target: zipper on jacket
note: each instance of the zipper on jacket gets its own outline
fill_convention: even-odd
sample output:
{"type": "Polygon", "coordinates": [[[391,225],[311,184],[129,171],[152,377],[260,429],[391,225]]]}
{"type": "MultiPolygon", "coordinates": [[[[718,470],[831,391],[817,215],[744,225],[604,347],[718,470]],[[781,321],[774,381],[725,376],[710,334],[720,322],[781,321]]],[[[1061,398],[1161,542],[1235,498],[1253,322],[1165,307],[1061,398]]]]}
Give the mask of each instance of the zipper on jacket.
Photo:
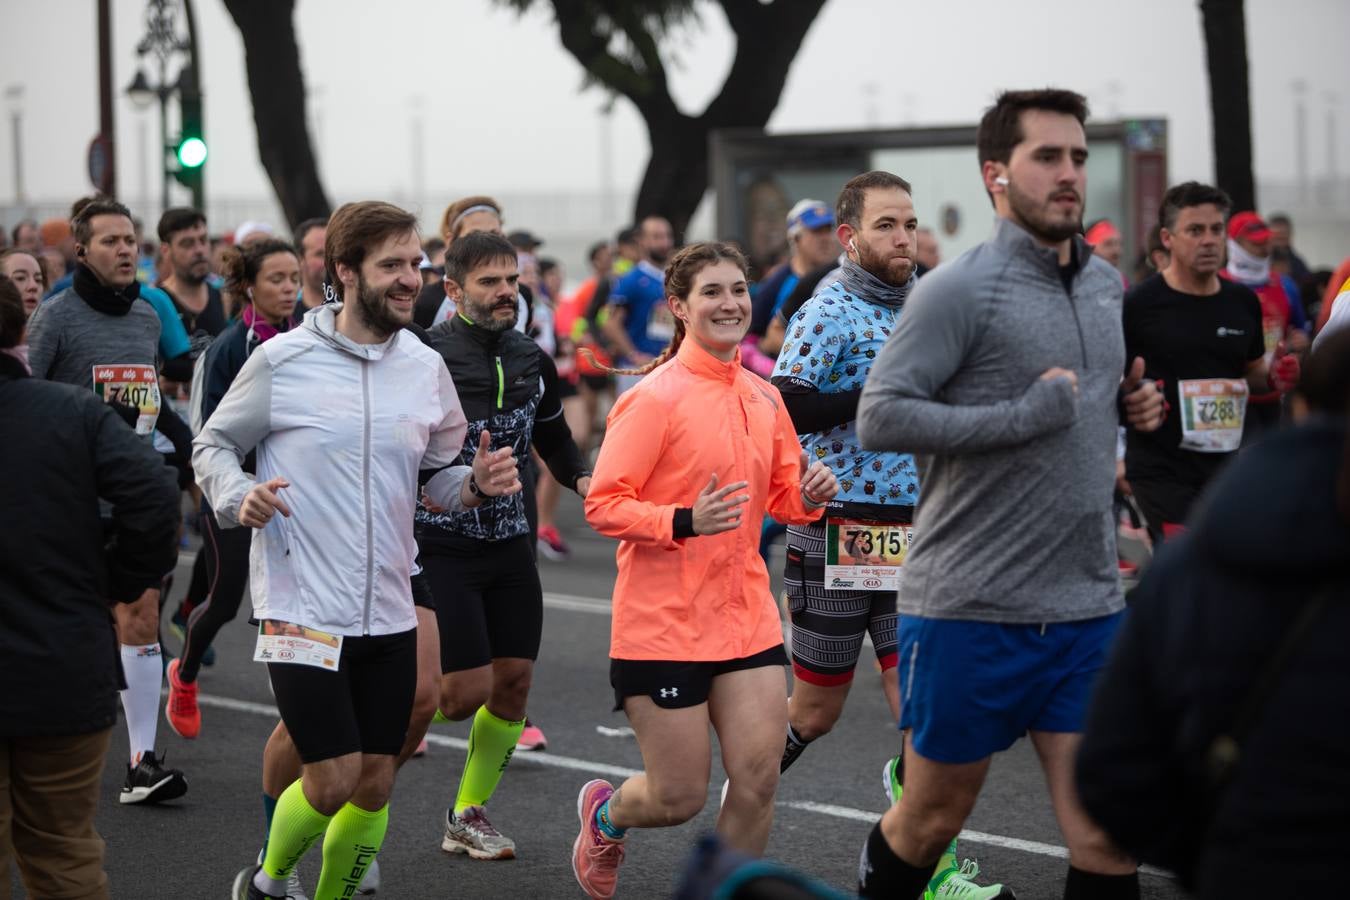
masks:
{"type": "Polygon", "coordinates": [[[1071,292],[1066,289],[1066,297],[1069,303],[1075,324],[1080,345],[1080,349],[1082,365],[1085,372],[1088,368],[1088,358],[1087,358],[1085,341],[1077,307],[1071,292]]]}
{"type": "Polygon", "coordinates": [[[368,360],[362,360],[361,365],[363,397],[363,430],[362,475],[366,531],[366,586],[363,619],[363,634],[368,636],[370,632],[371,608],[373,592],[374,551],[373,544],[373,527],[370,488],[371,421],[369,373],[370,364],[368,360]]]}
{"type": "Polygon", "coordinates": [[[504,398],[504,372],[502,359],[499,355],[495,357],[495,363],[497,378],[497,396],[496,405],[498,409],[503,408],[504,398]]]}

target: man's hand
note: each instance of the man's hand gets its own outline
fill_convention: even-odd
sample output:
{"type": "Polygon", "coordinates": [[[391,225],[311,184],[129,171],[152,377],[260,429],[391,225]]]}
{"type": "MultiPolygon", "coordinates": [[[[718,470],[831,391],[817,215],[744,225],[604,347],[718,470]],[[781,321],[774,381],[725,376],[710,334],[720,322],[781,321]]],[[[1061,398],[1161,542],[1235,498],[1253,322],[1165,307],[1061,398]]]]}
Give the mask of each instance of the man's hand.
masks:
{"type": "Polygon", "coordinates": [[[1163,395],[1154,381],[1144,379],[1145,365],[1143,357],[1135,357],[1128,373],[1122,382],[1121,391],[1127,425],[1138,431],[1149,432],[1157,430],[1163,424],[1166,409],[1163,395]]]}
{"type": "Polygon", "coordinates": [[[717,490],[717,475],[713,472],[708,483],[698,496],[692,509],[693,529],[697,535],[710,535],[732,530],[741,524],[741,506],[750,499],[748,495],[727,496],[748,487],[747,481],[734,482],[717,490]]]}
{"type": "Polygon", "coordinates": [[[592,476],[586,475],[577,479],[575,485],[575,490],[583,499],[587,497],[591,483],[592,476]]]}
{"type": "Polygon", "coordinates": [[[807,451],[801,453],[801,491],[808,503],[819,507],[834,498],[838,491],[838,483],[832,471],[821,461],[811,462],[807,451]]]}
{"type": "MultiPolygon", "coordinates": [[[[472,463],[472,479],[481,494],[490,497],[511,495],[522,490],[517,464],[512,447],[508,446],[494,451],[490,449],[491,434],[485,429],[481,432],[478,448],[472,463]]],[[[469,493],[467,480],[462,492],[462,500],[466,499],[466,506],[478,505],[478,498],[468,499],[463,497],[463,493],[469,493]]]]}
{"type": "Polygon", "coordinates": [[[1046,381],[1064,377],[1071,385],[1076,396],[1078,392],[1078,379],[1076,374],[1073,370],[1055,367],[1045,371],[1039,378],[1039,380],[1046,381]]]}
{"type": "Polygon", "coordinates": [[[1292,390],[1298,385],[1301,374],[1301,369],[1298,357],[1290,354],[1286,345],[1283,341],[1277,344],[1274,357],[1269,369],[1268,381],[1270,388],[1283,394],[1292,390]]]}
{"type": "Polygon", "coordinates": [[[282,477],[277,477],[261,484],[257,484],[249,490],[241,504],[238,518],[240,523],[245,526],[259,529],[265,527],[276,511],[280,511],[286,518],[291,516],[291,508],[276,494],[280,489],[289,487],[289,482],[282,477]]]}

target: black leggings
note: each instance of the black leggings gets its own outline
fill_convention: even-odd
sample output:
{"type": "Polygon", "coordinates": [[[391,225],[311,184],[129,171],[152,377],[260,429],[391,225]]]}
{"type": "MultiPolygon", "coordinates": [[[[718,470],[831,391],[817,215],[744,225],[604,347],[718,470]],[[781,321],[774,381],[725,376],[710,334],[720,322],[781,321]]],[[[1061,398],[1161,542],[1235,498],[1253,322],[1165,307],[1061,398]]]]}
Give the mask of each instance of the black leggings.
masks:
{"type": "Polygon", "coordinates": [[[236,616],[249,575],[249,551],[253,529],[245,527],[221,529],[210,507],[203,498],[201,505],[202,552],[206,558],[207,590],[205,599],[193,608],[188,619],[178,677],[185,681],[196,681],[203,657],[219,630],[236,616]]]}

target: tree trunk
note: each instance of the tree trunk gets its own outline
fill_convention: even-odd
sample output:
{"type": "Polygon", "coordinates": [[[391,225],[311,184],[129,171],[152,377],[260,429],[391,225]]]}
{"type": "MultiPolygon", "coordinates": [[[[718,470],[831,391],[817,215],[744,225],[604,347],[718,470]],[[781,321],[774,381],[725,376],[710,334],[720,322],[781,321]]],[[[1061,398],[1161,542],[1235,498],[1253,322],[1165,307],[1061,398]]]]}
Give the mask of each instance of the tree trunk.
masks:
{"type": "Polygon", "coordinates": [[[332,209],[319,177],[307,127],[305,88],[293,23],[294,0],[223,0],[240,32],[246,53],[246,73],[253,106],[260,158],[291,229],[307,218],[327,217],[332,209]]]}
{"type": "MultiPolygon", "coordinates": [[[[700,116],[692,117],[679,112],[670,93],[655,36],[646,22],[628,14],[622,3],[604,5],[618,30],[635,49],[639,63],[617,58],[609,51],[610,35],[597,21],[596,6],[586,0],[551,0],[563,45],[579,62],[591,78],[631,101],[645,121],[651,144],[651,154],[634,207],[634,220],[656,213],[669,219],[678,234],[685,229],[709,184],[708,137],[713,130],[724,128],[764,128],[778,103],[791,65],[825,0],[719,0],[719,4],[737,38],[735,59],[719,93],[700,116]]],[[[519,9],[529,7],[529,2],[514,2],[519,9]]]]}
{"type": "Polygon", "coordinates": [[[1216,184],[1231,196],[1235,211],[1256,210],[1251,133],[1247,49],[1243,0],[1200,0],[1208,64],[1216,184]]]}

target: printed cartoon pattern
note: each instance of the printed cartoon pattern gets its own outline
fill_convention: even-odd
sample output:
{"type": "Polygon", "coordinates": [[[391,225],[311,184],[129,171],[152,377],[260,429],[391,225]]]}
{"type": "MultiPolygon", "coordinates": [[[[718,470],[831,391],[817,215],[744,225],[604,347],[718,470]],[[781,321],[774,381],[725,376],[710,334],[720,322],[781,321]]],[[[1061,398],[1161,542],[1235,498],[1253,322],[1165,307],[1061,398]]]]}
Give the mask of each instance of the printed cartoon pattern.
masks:
{"type": "MultiPolygon", "coordinates": [[[[868,303],[846,292],[838,281],[821,290],[797,312],[789,324],[773,377],[786,377],[827,394],[861,389],[872,365],[899,320],[900,310],[868,303]]],[[[905,454],[868,452],[860,449],[855,422],[820,432],[798,436],[813,460],[822,460],[832,469],[840,484],[839,500],[878,505],[915,505],[919,491],[917,471],[912,456],[905,454]]]]}
{"type": "MultiPolygon", "coordinates": [[[[509,496],[487,498],[476,508],[457,513],[432,513],[419,503],[415,518],[419,523],[436,525],[454,534],[479,540],[501,541],[529,533],[529,526],[525,512],[523,491],[509,496]]],[[[471,465],[476,452],[481,433],[486,427],[491,435],[492,450],[511,444],[517,461],[529,459],[534,419],[542,394],[537,392],[534,397],[522,406],[495,414],[488,420],[469,421],[463,449],[454,465],[471,465]]]]}

